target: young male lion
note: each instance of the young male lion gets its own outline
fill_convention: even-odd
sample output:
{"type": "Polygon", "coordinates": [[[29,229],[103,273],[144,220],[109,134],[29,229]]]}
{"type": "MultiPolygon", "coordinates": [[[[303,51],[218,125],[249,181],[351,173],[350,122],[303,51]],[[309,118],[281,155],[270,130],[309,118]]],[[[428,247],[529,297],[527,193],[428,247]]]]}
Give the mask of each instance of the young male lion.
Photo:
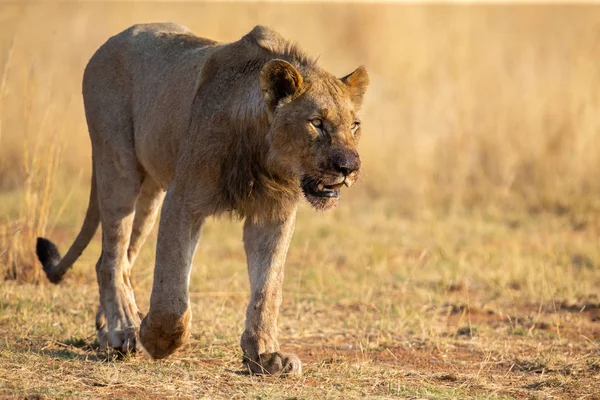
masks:
{"type": "Polygon", "coordinates": [[[81,231],[63,259],[52,242],[39,237],[36,251],[50,282],[58,283],[88,244],[102,222],[102,253],[96,267],[101,302],[96,321],[99,343],[125,352],[134,350],[139,343],[154,358],[164,358],[179,348],[189,335],[191,317],[188,293],[190,266],[204,219],[214,214],[231,213],[246,219],[243,233],[252,293],[241,343],[247,365],[254,373],[302,372],[298,356],[280,352],[277,336],[277,318],[280,306],[284,262],[294,227],[297,204],[302,195],[319,211],[336,206],[341,186],[349,186],[357,179],[360,163],[356,147],[362,129],[356,114],[370,79],[362,66],[344,78],[337,79],[272,30],[259,25],[237,42],[223,44],[194,36],[187,28],[174,24],[136,25],[109,39],[92,57],[83,76],[83,98],[92,146],[92,178],[89,205],[81,231]],[[156,218],[160,204],[162,208],[150,309],[141,323],[130,279],[131,267],[156,218]]]}

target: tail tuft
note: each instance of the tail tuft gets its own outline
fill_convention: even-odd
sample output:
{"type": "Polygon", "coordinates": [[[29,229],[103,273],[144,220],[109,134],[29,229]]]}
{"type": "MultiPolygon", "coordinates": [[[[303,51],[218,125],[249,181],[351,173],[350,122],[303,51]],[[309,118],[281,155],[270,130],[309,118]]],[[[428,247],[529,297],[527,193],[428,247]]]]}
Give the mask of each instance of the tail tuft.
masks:
{"type": "Polygon", "coordinates": [[[57,272],[56,267],[61,259],[60,253],[55,245],[50,241],[44,238],[38,237],[36,245],[36,253],[43,266],[43,270],[50,281],[55,284],[59,283],[63,275],[57,272]]]}

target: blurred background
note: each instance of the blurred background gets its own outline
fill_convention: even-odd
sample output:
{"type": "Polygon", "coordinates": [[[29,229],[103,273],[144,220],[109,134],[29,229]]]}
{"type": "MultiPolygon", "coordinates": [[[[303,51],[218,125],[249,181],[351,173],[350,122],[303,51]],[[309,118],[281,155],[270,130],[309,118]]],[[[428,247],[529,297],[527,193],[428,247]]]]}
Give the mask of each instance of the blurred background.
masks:
{"type": "Polygon", "coordinates": [[[80,93],[82,72],[91,55],[106,39],[135,23],[155,21],[175,21],[188,27],[198,35],[226,42],[237,40],[257,24],[269,25],[300,45],[309,54],[319,56],[321,65],[340,77],[364,63],[373,77],[364,111],[365,133],[361,148],[365,166],[364,180],[351,195],[362,194],[373,200],[389,197],[403,212],[412,213],[431,207],[447,212],[476,207],[572,208],[598,206],[600,130],[597,56],[600,52],[600,10],[592,6],[419,5],[246,3],[132,3],[94,2],[22,3],[3,3],[0,9],[1,125],[0,189],[4,194],[24,186],[23,166],[30,165],[37,145],[48,156],[48,145],[56,141],[61,153],[55,173],[88,182],[90,151],[80,93]]]}

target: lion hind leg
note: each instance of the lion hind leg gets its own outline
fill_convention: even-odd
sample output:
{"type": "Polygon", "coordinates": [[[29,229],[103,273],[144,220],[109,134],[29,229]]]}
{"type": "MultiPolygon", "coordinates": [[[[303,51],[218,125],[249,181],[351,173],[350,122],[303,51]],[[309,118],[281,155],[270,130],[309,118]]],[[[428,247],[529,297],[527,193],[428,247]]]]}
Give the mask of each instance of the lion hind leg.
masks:
{"type": "Polygon", "coordinates": [[[110,185],[119,190],[108,189],[108,182],[100,185],[106,193],[105,197],[100,195],[102,224],[103,228],[102,255],[97,265],[96,270],[100,293],[100,300],[107,322],[109,346],[124,352],[134,351],[136,344],[136,333],[140,322],[138,311],[130,281],[131,265],[127,255],[133,224],[135,203],[139,190],[139,184],[132,180],[121,179],[110,185]]]}
{"type": "Polygon", "coordinates": [[[156,222],[157,215],[166,193],[158,183],[149,176],[146,176],[142,184],[141,192],[136,204],[134,221],[128,251],[129,264],[133,265],[141,248],[156,222]]]}
{"type": "Polygon", "coordinates": [[[131,264],[128,257],[128,251],[134,216],[135,203],[139,190],[139,183],[123,180],[123,182],[114,183],[114,187],[118,188],[118,196],[115,190],[109,191],[114,195],[105,197],[101,201],[101,216],[103,228],[102,256],[96,270],[100,293],[100,299],[107,321],[109,346],[124,352],[134,351],[136,344],[136,335],[140,322],[138,311],[130,281],[131,264]]]}
{"type": "Polygon", "coordinates": [[[101,305],[98,308],[96,316],[96,324],[95,322],[96,327],[98,343],[101,350],[107,349],[108,345],[108,330],[106,318],[104,311],[101,305]]]}
{"type": "MultiPolygon", "coordinates": [[[[89,129],[92,137],[107,137],[111,139],[103,142],[95,141],[93,151],[96,170],[98,199],[102,226],[102,254],[96,266],[96,272],[99,288],[100,302],[106,321],[106,341],[109,347],[125,352],[136,351],[136,337],[140,322],[139,312],[130,282],[131,265],[128,254],[134,219],[136,202],[141,193],[142,171],[137,160],[135,152],[129,141],[132,133],[128,127],[110,124],[90,125],[97,129],[101,126],[102,130],[89,129]]],[[[100,341],[102,332],[98,330],[100,341]]]]}

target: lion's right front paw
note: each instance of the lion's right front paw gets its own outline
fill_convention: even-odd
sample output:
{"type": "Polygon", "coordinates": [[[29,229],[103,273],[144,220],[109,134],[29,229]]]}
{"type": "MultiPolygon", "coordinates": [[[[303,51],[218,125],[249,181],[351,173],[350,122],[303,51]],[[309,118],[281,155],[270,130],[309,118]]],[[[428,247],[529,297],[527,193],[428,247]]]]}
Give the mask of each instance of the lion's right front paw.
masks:
{"type": "Polygon", "coordinates": [[[142,322],[140,330],[140,338],[141,344],[145,351],[154,359],[161,359],[170,355],[185,343],[189,337],[191,320],[191,314],[189,308],[184,314],[173,322],[173,318],[158,318],[147,315],[142,322]]]}
{"type": "Polygon", "coordinates": [[[274,353],[264,353],[259,356],[257,361],[247,358],[246,356],[244,362],[251,371],[256,374],[266,374],[275,375],[279,374],[302,375],[302,364],[297,355],[290,353],[272,352],[274,353]]]}

